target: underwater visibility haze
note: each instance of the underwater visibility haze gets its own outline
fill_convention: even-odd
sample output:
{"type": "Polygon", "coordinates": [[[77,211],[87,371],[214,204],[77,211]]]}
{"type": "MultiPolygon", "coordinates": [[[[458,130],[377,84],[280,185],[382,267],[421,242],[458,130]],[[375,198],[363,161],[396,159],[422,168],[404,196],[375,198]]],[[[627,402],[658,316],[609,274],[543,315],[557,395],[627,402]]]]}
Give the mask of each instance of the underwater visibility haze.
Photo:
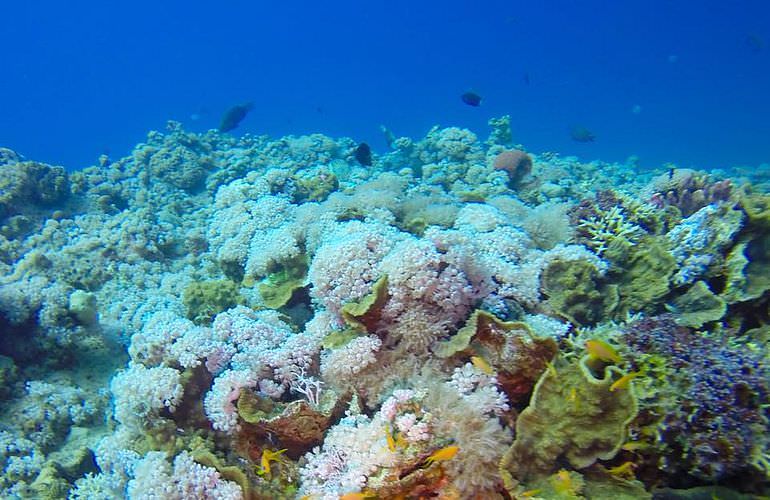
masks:
{"type": "Polygon", "coordinates": [[[255,499],[348,500],[377,499],[762,499],[770,495],[770,4],[758,0],[716,1],[373,2],[225,2],[18,2],[2,6],[0,113],[0,499],[255,499]]]}

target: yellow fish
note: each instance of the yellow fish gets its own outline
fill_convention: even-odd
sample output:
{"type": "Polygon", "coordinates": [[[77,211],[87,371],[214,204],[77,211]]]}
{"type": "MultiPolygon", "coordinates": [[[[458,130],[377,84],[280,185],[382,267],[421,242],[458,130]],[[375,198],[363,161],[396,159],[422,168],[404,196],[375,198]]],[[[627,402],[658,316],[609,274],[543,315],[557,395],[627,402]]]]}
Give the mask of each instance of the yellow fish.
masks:
{"type": "Polygon", "coordinates": [[[385,428],[385,432],[386,440],[389,451],[394,452],[399,448],[404,448],[408,447],[408,443],[402,433],[398,432],[394,433],[390,425],[386,424],[385,428]]]}
{"type": "Polygon", "coordinates": [[[436,462],[449,460],[453,458],[457,453],[459,451],[459,447],[455,445],[451,445],[445,447],[438,450],[432,454],[425,460],[424,465],[428,466],[436,462]]]}
{"type": "Polygon", "coordinates": [[[594,339],[586,341],[585,346],[588,353],[592,358],[607,362],[612,362],[617,364],[621,363],[622,359],[615,349],[608,343],[601,340],[594,339]]]}
{"type": "Polygon", "coordinates": [[[390,426],[386,424],[385,431],[386,439],[389,451],[394,452],[396,451],[396,442],[392,435],[390,426]]]}
{"type": "Polygon", "coordinates": [[[543,490],[539,489],[531,489],[533,490],[528,490],[521,493],[520,496],[523,498],[530,498],[535,496],[541,492],[543,490]]]}
{"type": "Polygon", "coordinates": [[[567,470],[561,469],[551,480],[554,489],[557,493],[564,494],[569,494],[573,495],[577,494],[577,487],[574,483],[572,478],[567,470]]]}
{"type": "Polygon", "coordinates": [[[641,372],[631,372],[624,375],[613,383],[609,388],[610,392],[614,392],[616,390],[621,389],[625,389],[629,387],[631,381],[641,375],[641,372]]]}
{"type": "Polygon", "coordinates": [[[608,469],[607,472],[614,476],[626,479],[634,479],[634,474],[633,470],[637,467],[633,462],[628,461],[618,466],[608,469]]]}
{"type": "Polygon", "coordinates": [[[488,375],[494,374],[494,370],[485,359],[479,356],[471,356],[471,362],[473,366],[477,368],[484,373],[488,375]]]}
{"type": "Polygon", "coordinates": [[[286,449],[277,450],[275,451],[267,449],[264,449],[262,453],[261,462],[261,468],[258,472],[259,475],[263,475],[269,478],[271,474],[271,468],[270,461],[277,461],[280,459],[280,455],[287,451],[286,449]]]}

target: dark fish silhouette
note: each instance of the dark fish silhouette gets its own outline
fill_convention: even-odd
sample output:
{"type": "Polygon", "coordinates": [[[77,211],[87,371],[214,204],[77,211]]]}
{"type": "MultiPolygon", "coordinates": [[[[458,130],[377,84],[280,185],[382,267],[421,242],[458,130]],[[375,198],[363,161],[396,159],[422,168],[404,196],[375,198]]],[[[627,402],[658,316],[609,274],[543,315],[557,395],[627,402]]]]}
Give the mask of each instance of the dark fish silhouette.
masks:
{"type": "Polygon", "coordinates": [[[372,166],[372,157],[371,150],[368,144],[362,141],[357,147],[354,152],[354,157],[361,165],[368,166],[372,166]]]}
{"type": "Polygon", "coordinates": [[[221,120],[219,128],[220,132],[227,132],[236,128],[237,128],[240,123],[254,107],[254,105],[251,101],[247,103],[234,106],[226,111],[221,120]]]}
{"type": "Polygon", "coordinates": [[[460,97],[463,102],[469,106],[478,107],[482,101],[482,97],[478,94],[469,90],[468,92],[463,93],[460,97]]]}
{"type": "Polygon", "coordinates": [[[582,126],[575,126],[570,129],[570,136],[574,141],[584,143],[594,142],[595,138],[594,134],[586,128],[582,126]]]}
{"type": "Polygon", "coordinates": [[[530,81],[531,82],[529,73],[525,72],[523,75],[522,79],[525,85],[530,85],[530,81]]]}

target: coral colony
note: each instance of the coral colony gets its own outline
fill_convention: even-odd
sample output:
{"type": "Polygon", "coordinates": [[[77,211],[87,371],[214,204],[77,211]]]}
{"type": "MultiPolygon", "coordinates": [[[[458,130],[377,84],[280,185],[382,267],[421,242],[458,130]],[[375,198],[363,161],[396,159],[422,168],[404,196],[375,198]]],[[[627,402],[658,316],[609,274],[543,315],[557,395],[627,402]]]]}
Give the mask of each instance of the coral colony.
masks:
{"type": "Polygon", "coordinates": [[[2,498],[78,499],[507,499],[712,498],[750,498],[767,493],[770,479],[770,381],[767,364],[770,330],[770,187],[759,178],[665,166],[659,171],[531,153],[512,143],[509,117],[490,120],[491,134],[484,142],[465,129],[433,127],[421,141],[386,133],[391,149],[380,155],[350,138],[242,136],[239,140],[217,131],[193,135],[171,121],[165,133],[154,132],[127,157],[75,172],[27,160],[9,149],[0,150],[0,404],[0,489],[2,498]]]}

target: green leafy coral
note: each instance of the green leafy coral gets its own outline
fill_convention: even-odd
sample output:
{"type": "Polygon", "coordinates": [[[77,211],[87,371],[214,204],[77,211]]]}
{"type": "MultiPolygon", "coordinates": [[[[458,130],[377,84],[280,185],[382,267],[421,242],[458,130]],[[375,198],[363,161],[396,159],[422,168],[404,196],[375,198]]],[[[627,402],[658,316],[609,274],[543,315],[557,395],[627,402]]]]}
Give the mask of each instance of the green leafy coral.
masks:
{"type": "Polygon", "coordinates": [[[187,317],[197,324],[209,324],[217,314],[236,306],[245,304],[245,299],[240,293],[238,284],[232,280],[224,279],[225,280],[194,281],[189,284],[183,293],[183,301],[186,311],[187,317]]]}
{"type": "Polygon", "coordinates": [[[268,275],[259,285],[259,291],[266,306],[273,309],[277,309],[287,304],[291,299],[295,291],[305,285],[308,269],[307,255],[300,254],[280,264],[278,270],[268,275]]]}
{"type": "Polygon", "coordinates": [[[387,275],[383,275],[373,284],[371,292],[357,301],[352,301],[345,304],[341,309],[341,314],[344,319],[351,327],[367,330],[367,325],[378,313],[387,299],[388,295],[387,289],[388,285],[388,280],[387,275]]]}
{"type": "Polygon", "coordinates": [[[609,316],[619,303],[618,286],[613,284],[605,284],[598,269],[590,262],[579,260],[568,260],[556,259],[547,266],[542,275],[541,282],[544,292],[547,297],[547,304],[555,313],[576,324],[583,325],[593,325],[609,316]]]}
{"type": "Polygon", "coordinates": [[[676,269],[676,261],[670,252],[668,246],[668,241],[663,237],[646,236],[628,251],[627,259],[621,264],[621,272],[617,280],[620,298],[616,314],[623,318],[628,312],[638,312],[647,310],[666,296],[671,288],[671,278],[676,269]]]}
{"type": "Polygon", "coordinates": [[[624,374],[617,366],[598,364],[595,359],[586,356],[565,366],[546,370],[536,385],[529,405],[520,415],[516,424],[516,439],[501,461],[500,471],[508,488],[512,489],[519,482],[549,474],[560,459],[566,459],[576,469],[588,467],[599,459],[606,460],[614,457],[626,439],[628,426],[637,414],[638,408],[637,398],[631,385],[621,388],[612,385],[624,374]]]}
{"type": "Polygon", "coordinates": [[[675,299],[671,308],[675,313],[677,317],[676,321],[679,325],[697,328],[701,327],[707,323],[720,320],[725,314],[727,310],[727,304],[722,298],[713,293],[707,284],[703,281],[698,281],[684,294],[675,299]]]}

